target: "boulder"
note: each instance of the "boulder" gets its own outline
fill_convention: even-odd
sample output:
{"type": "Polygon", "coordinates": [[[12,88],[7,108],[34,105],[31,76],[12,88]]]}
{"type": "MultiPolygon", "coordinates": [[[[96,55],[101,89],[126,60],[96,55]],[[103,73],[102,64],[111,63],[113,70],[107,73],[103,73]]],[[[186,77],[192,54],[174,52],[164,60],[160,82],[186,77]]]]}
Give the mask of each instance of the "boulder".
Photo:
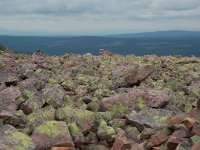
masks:
{"type": "Polygon", "coordinates": [[[136,104],[137,102],[139,107],[144,108],[145,105],[147,105],[152,108],[159,108],[165,106],[169,101],[170,97],[168,92],[164,90],[149,90],[135,89],[131,91],[130,92],[114,96],[110,97],[106,97],[101,100],[102,104],[102,106],[106,109],[110,108],[113,104],[123,104],[127,106],[134,106],[135,102],[136,104]]]}
{"type": "Polygon", "coordinates": [[[116,134],[115,130],[111,127],[107,125],[107,123],[103,120],[101,120],[100,124],[97,131],[97,135],[100,140],[105,140],[110,142],[113,141],[116,135],[116,134]]]}
{"type": "Polygon", "coordinates": [[[70,133],[67,126],[65,122],[57,121],[49,121],[37,127],[33,132],[31,136],[32,141],[35,143],[36,147],[37,150],[50,149],[51,147],[62,146],[70,147],[74,147],[74,144],[71,137],[70,133]]]}
{"type": "Polygon", "coordinates": [[[115,140],[115,142],[114,142],[112,147],[111,150],[117,150],[130,149],[132,147],[133,141],[129,139],[128,140],[125,134],[126,133],[120,132],[119,132],[116,137],[115,140]]]}
{"type": "Polygon", "coordinates": [[[77,125],[80,129],[82,133],[85,133],[89,131],[93,125],[95,121],[95,116],[94,112],[93,112],[86,110],[82,109],[78,109],[65,107],[64,108],[60,108],[56,110],[56,119],[63,121],[64,121],[68,124],[71,123],[76,122],[77,125]]]}
{"type": "Polygon", "coordinates": [[[26,116],[25,116],[21,110],[17,111],[9,111],[3,110],[0,114],[0,119],[2,119],[4,124],[10,124],[14,126],[21,126],[26,124],[27,120],[26,116]]]}
{"type": "Polygon", "coordinates": [[[1,127],[0,128],[0,149],[3,150],[14,149],[18,150],[16,149],[23,150],[35,150],[35,145],[30,137],[27,135],[18,131],[13,127],[9,125],[5,125],[1,127]]]}
{"type": "Polygon", "coordinates": [[[51,85],[44,87],[46,88],[42,90],[43,95],[43,99],[47,104],[51,105],[55,108],[58,108],[64,105],[63,99],[64,95],[65,95],[64,90],[59,84],[55,84],[54,86],[49,86],[51,85]]]}
{"type": "Polygon", "coordinates": [[[10,87],[5,89],[1,91],[0,92],[0,113],[3,110],[9,110],[13,111],[16,110],[19,104],[25,100],[21,98],[21,93],[17,88],[13,87],[10,87]]]}
{"type": "Polygon", "coordinates": [[[148,109],[144,109],[139,112],[138,113],[134,112],[131,113],[126,115],[127,122],[132,125],[136,127],[139,131],[143,131],[146,128],[155,128],[166,127],[167,125],[167,121],[169,117],[173,114],[173,112],[165,109],[158,109],[146,108],[148,109]]]}

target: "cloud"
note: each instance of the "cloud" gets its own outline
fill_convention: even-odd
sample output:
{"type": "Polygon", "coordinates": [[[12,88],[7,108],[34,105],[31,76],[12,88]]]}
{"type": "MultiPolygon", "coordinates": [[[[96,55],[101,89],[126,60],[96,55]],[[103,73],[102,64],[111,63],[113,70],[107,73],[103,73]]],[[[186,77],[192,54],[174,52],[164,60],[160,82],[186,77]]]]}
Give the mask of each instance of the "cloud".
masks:
{"type": "Polygon", "coordinates": [[[23,29],[32,30],[36,30],[43,29],[41,30],[60,31],[62,30],[67,32],[72,31],[82,32],[92,30],[104,31],[114,29],[119,31],[119,29],[129,30],[142,30],[141,25],[143,26],[143,30],[154,30],[153,25],[159,29],[162,28],[163,21],[171,28],[179,27],[184,29],[183,23],[185,24],[185,28],[189,28],[194,29],[200,21],[200,1],[198,0],[136,0],[43,0],[39,1],[33,0],[0,0],[0,27],[7,26],[8,28],[23,29]],[[158,27],[159,23],[160,24],[159,28],[158,27]],[[141,24],[147,25],[145,26],[141,24]]]}

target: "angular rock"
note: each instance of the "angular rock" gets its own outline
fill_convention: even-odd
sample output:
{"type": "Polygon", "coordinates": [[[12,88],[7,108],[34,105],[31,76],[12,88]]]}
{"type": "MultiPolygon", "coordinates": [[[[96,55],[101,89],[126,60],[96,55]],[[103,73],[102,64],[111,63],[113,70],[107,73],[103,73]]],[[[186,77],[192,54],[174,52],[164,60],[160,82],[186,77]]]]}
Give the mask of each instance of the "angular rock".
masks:
{"type": "Polygon", "coordinates": [[[56,110],[56,117],[59,121],[60,120],[64,121],[69,124],[70,123],[76,122],[78,126],[81,130],[82,133],[85,133],[89,131],[93,125],[95,120],[95,114],[93,112],[86,110],[81,109],[77,109],[65,107],[64,108],[60,108],[56,110]]]}
{"type": "Polygon", "coordinates": [[[199,150],[200,148],[200,141],[199,141],[193,145],[191,150],[199,150]]]}
{"type": "Polygon", "coordinates": [[[23,101],[25,100],[21,99],[21,93],[17,88],[13,87],[10,87],[5,89],[1,91],[0,92],[0,113],[3,110],[12,110],[10,111],[14,110],[13,111],[17,109],[18,105],[23,101]]]}
{"type": "Polygon", "coordinates": [[[163,142],[167,141],[168,137],[169,136],[165,133],[163,132],[159,132],[157,133],[151,137],[147,146],[149,147],[147,148],[150,148],[161,145],[163,142]]]}
{"type": "Polygon", "coordinates": [[[43,98],[46,102],[46,103],[51,105],[55,108],[59,108],[59,107],[63,106],[64,102],[63,104],[63,98],[65,94],[64,93],[64,89],[58,84],[54,85],[53,87],[49,86],[46,86],[46,88],[42,90],[44,98],[43,96],[43,98]]]}
{"type": "Polygon", "coordinates": [[[186,117],[188,118],[185,118],[183,122],[187,129],[188,128],[189,129],[193,127],[193,126],[196,122],[197,121],[193,118],[192,118],[186,117]]]}
{"type": "Polygon", "coordinates": [[[36,148],[37,150],[50,149],[51,147],[62,146],[70,147],[74,147],[74,143],[73,142],[67,126],[65,122],[51,121],[50,121],[41,125],[36,128],[31,136],[32,139],[36,146],[36,148]]]}
{"type": "Polygon", "coordinates": [[[129,75],[125,77],[126,82],[127,80],[128,85],[136,84],[140,82],[145,79],[150,75],[156,70],[156,67],[153,65],[149,65],[145,66],[145,67],[141,69],[137,69],[130,73],[129,74],[129,75]]]}
{"type": "Polygon", "coordinates": [[[186,116],[184,115],[176,115],[178,116],[170,117],[168,120],[168,126],[170,127],[174,127],[176,125],[181,124],[184,120],[186,116]]]}
{"type": "Polygon", "coordinates": [[[24,150],[35,150],[35,145],[30,137],[27,135],[18,131],[13,127],[9,125],[5,125],[1,127],[0,128],[0,149],[5,150],[14,149],[12,150],[16,149],[17,150],[17,149],[24,150]]]}
{"type": "Polygon", "coordinates": [[[115,130],[111,127],[110,128],[104,120],[101,120],[100,124],[97,131],[97,135],[100,140],[113,141],[116,135],[116,134],[115,130]]]}
{"type": "Polygon", "coordinates": [[[68,124],[69,131],[72,137],[73,141],[75,145],[75,146],[80,148],[84,146],[83,145],[85,142],[84,136],[79,128],[76,124],[75,121],[74,123],[68,124]]]}
{"type": "Polygon", "coordinates": [[[200,125],[198,124],[194,124],[192,128],[191,134],[192,132],[192,134],[200,136],[200,125]]]}
{"type": "Polygon", "coordinates": [[[172,136],[171,135],[168,139],[167,144],[167,148],[170,150],[175,150],[176,148],[179,144],[180,142],[181,144],[181,140],[176,137],[172,136]]]}
{"type": "Polygon", "coordinates": [[[107,109],[109,108],[114,104],[123,104],[127,106],[134,106],[135,102],[136,103],[138,98],[141,97],[146,101],[147,105],[152,108],[159,108],[165,106],[169,101],[169,97],[170,99],[168,92],[163,90],[149,90],[135,89],[130,92],[126,93],[111,97],[104,98],[101,100],[103,107],[107,109]]]}
{"type": "Polygon", "coordinates": [[[44,104],[40,98],[38,97],[33,97],[29,99],[28,99],[20,105],[20,109],[24,112],[24,114],[28,115],[32,113],[34,111],[38,109],[42,108],[43,104],[44,104]]]}
{"type": "Polygon", "coordinates": [[[0,114],[0,119],[2,119],[5,125],[6,124],[10,124],[14,126],[22,126],[23,124],[25,125],[27,121],[26,117],[23,113],[22,111],[7,111],[3,110],[0,114]]]}
{"type": "Polygon", "coordinates": [[[119,132],[115,139],[115,141],[111,149],[111,150],[115,150],[130,149],[132,147],[133,141],[128,139],[127,138],[125,134],[126,133],[120,132],[119,132]]]}
{"type": "Polygon", "coordinates": [[[47,107],[45,107],[34,112],[28,115],[27,120],[28,118],[28,125],[29,125],[31,130],[33,130],[38,126],[46,122],[47,121],[51,121],[55,120],[55,109],[53,107],[49,106],[47,107]]]}
{"type": "Polygon", "coordinates": [[[148,108],[143,110],[142,110],[139,112],[138,113],[134,112],[127,115],[126,116],[128,123],[136,127],[139,131],[143,131],[145,127],[146,128],[158,128],[167,126],[167,121],[170,116],[172,116],[173,113],[174,112],[163,109],[153,109],[148,108]]]}

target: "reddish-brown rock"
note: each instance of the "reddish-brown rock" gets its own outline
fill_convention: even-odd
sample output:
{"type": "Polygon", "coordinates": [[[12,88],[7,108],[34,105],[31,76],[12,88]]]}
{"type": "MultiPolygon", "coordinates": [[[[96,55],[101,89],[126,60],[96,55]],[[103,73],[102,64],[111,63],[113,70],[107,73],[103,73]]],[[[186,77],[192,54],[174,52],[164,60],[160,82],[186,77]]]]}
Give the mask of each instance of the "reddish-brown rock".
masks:
{"type": "Polygon", "coordinates": [[[14,87],[10,87],[8,88],[7,88],[1,91],[0,94],[0,113],[3,110],[8,110],[13,111],[17,109],[18,105],[19,103],[20,105],[20,100],[17,99],[21,96],[21,92],[16,88],[14,87]]]}
{"type": "Polygon", "coordinates": [[[188,129],[192,128],[195,123],[196,123],[196,120],[194,118],[190,118],[189,117],[185,118],[183,122],[184,122],[184,124],[188,129]]]}
{"type": "Polygon", "coordinates": [[[193,145],[191,149],[192,150],[200,150],[200,141],[199,141],[193,145]]]}
{"type": "Polygon", "coordinates": [[[148,65],[143,68],[141,69],[136,69],[131,72],[126,78],[125,76],[125,79],[129,85],[135,84],[139,82],[140,82],[145,79],[156,70],[155,66],[153,65],[148,65]]]}
{"type": "Polygon", "coordinates": [[[108,109],[110,107],[114,104],[119,104],[119,103],[127,105],[134,104],[136,101],[138,97],[142,97],[147,103],[149,107],[155,108],[164,106],[169,100],[169,95],[167,91],[163,90],[150,90],[134,89],[133,91],[126,93],[111,97],[105,98],[102,99],[102,103],[104,108],[108,109]]]}
{"type": "Polygon", "coordinates": [[[158,146],[164,142],[168,139],[168,135],[167,134],[162,132],[159,132],[157,133],[151,137],[147,146],[148,148],[152,148],[153,147],[158,146]]]}
{"type": "Polygon", "coordinates": [[[181,144],[181,140],[174,136],[170,136],[168,139],[167,144],[167,150],[175,150],[176,148],[179,144],[180,142],[181,144]]]}
{"type": "Polygon", "coordinates": [[[172,117],[168,119],[168,126],[171,127],[176,126],[174,125],[180,124],[184,121],[185,115],[179,115],[172,117]]]}
{"type": "Polygon", "coordinates": [[[41,125],[36,128],[31,136],[32,139],[36,146],[36,149],[39,150],[49,149],[52,147],[57,147],[61,146],[68,147],[74,147],[74,143],[73,142],[67,126],[65,122],[57,121],[50,121],[41,125]]]}
{"type": "Polygon", "coordinates": [[[200,125],[198,124],[194,124],[191,132],[192,132],[192,134],[200,136],[200,125]]]}
{"type": "Polygon", "coordinates": [[[128,139],[127,138],[125,134],[126,133],[121,132],[119,133],[118,134],[112,147],[111,150],[122,150],[127,148],[131,148],[131,146],[133,143],[133,141],[128,139]]]}

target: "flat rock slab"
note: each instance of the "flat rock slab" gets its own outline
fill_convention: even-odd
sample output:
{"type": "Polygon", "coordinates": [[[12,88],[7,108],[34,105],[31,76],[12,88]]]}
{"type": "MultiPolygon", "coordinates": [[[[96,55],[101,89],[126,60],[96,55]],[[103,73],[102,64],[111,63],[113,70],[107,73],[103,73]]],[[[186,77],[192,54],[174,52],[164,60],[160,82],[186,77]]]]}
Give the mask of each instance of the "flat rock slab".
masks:
{"type": "Polygon", "coordinates": [[[146,128],[157,128],[166,127],[167,125],[167,121],[169,117],[173,115],[173,112],[168,110],[162,109],[156,109],[148,108],[143,110],[138,113],[134,112],[127,115],[126,116],[128,123],[138,128],[139,131],[141,131],[145,129],[146,128]]]}
{"type": "Polygon", "coordinates": [[[168,103],[170,98],[169,93],[167,91],[163,90],[150,90],[134,89],[134,90],[127,93],[122,94],[111,97],[107,97],[102,99],[101,101],[104,108],[108,109],[110,107],[114,104],[118,104],[120,103],[128,106],[135,103],[138,98],[141,97],[146,101],[149,107],[154,108],[158,108],[162,107],[168,103]]]}

